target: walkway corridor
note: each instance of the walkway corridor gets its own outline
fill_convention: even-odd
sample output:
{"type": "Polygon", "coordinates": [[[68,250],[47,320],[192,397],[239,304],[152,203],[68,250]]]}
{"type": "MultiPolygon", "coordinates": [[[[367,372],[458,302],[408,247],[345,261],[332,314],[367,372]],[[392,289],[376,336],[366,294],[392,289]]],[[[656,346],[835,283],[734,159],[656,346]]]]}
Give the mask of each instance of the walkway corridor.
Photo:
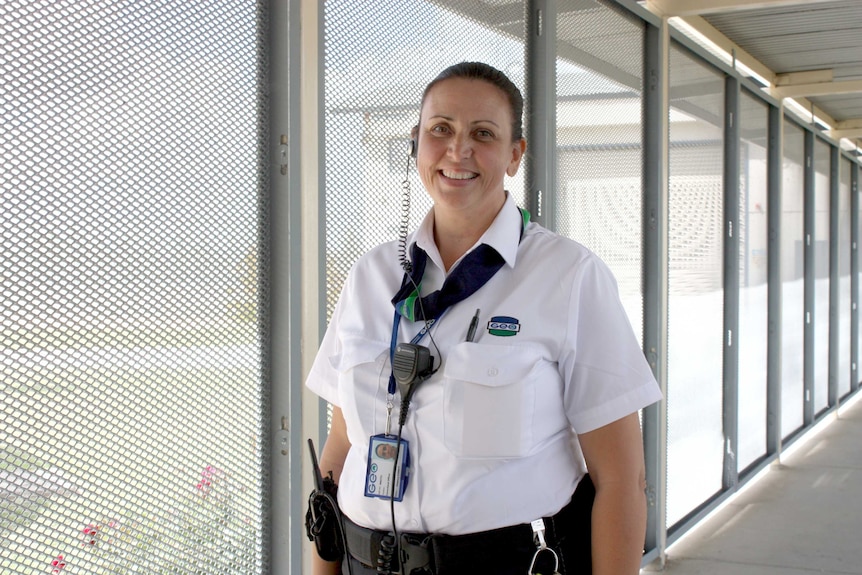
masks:
{"type": "Polygon", "coordinates": [[[670,548],[664,573],[668,575],[810,575],[814,573],[830,575],[862,574],[862,403],[858,395],[838,411],[838,417],[782,459],[781,465],[774,465],[764,477],[670,548]]]}

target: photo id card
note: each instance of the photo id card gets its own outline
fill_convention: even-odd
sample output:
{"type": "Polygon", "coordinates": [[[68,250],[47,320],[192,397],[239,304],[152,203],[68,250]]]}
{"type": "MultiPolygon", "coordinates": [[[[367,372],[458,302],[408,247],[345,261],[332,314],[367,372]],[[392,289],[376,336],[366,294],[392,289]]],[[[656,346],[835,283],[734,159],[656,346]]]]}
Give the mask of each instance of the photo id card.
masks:
{"type": "Polygon", "coordinates": [[[410,460],[408,441],[400,439],[400,451],[398,445],[398,437],[391,435],[380,434],[371,437],[370,439],[365,489],[365,496],[388,499],[392,498],[396,501],[402,501],[407,484],[410,460]],[[394,497],[392,497],[393,481],[393,473],[395,477],[394,488],[394,497]],[[396,453],[398,458],[396,466],[396,453]]]}

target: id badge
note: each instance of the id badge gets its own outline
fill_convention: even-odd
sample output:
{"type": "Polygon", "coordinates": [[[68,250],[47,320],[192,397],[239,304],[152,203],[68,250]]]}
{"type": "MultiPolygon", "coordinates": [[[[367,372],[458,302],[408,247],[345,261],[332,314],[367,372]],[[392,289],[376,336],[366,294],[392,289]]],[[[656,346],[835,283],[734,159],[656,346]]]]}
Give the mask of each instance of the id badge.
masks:
{"type": "Polygon", "coordinates": [[[407,484],[410,460],[408,441],[400,439],[400,451],[397,436],[381,434],[370,437],[365,489],[365,496],[402,501],[407,484]],[[393,485],[393,475],[395,476],[394,489],[394,496],[392,495],[393,485]],[[396,465],[396,452],[398,460],[396,465]]]}

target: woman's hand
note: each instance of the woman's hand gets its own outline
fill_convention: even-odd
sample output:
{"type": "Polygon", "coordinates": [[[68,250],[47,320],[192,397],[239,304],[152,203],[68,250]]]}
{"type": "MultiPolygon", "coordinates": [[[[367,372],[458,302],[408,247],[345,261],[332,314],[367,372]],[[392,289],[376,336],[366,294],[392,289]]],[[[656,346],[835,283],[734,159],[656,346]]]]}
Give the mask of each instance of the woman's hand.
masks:
{"type": "Polygon", "coordinates": [[[589,472],[597,490],[592,515],[592,548],[593,575],[638,575],[641,566],[646,527],[645,473],[642,436],[637,412],[597,429],[578,436],[589,472]]]}

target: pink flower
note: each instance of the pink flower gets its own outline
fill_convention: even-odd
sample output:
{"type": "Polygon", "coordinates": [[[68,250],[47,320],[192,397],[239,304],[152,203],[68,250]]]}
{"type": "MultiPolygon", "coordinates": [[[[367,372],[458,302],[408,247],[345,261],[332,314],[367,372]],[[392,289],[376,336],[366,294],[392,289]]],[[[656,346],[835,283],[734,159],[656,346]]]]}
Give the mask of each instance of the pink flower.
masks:
{"type": "Polygon", "coordinates": [[[62,554],[58,554],[56,558],[51,562],[52,569],[51,574],[59,574],[61,570],[65,568],[66,564],[65,560],[65,556],[62,554]]]}
{"type": "Polygon", "coordinates": [[[223,473],[220,469],[216,468],[211,465],[207,465],[201,473],[201,480],[196,484],[196,488],[200,493],[201,497],[206,497],[209,493],[210,489],[213,485],[213,481],[223,473]]]}
{"type": "Polygon", "coordinates": [[[82,529],[82,534],[84,535],[84,539],[82,543],[83,546],[89,545],[93,546],[97,543],[99,534],[98,531],[100,527],[97,525],[91,523],[82,529]]]}

